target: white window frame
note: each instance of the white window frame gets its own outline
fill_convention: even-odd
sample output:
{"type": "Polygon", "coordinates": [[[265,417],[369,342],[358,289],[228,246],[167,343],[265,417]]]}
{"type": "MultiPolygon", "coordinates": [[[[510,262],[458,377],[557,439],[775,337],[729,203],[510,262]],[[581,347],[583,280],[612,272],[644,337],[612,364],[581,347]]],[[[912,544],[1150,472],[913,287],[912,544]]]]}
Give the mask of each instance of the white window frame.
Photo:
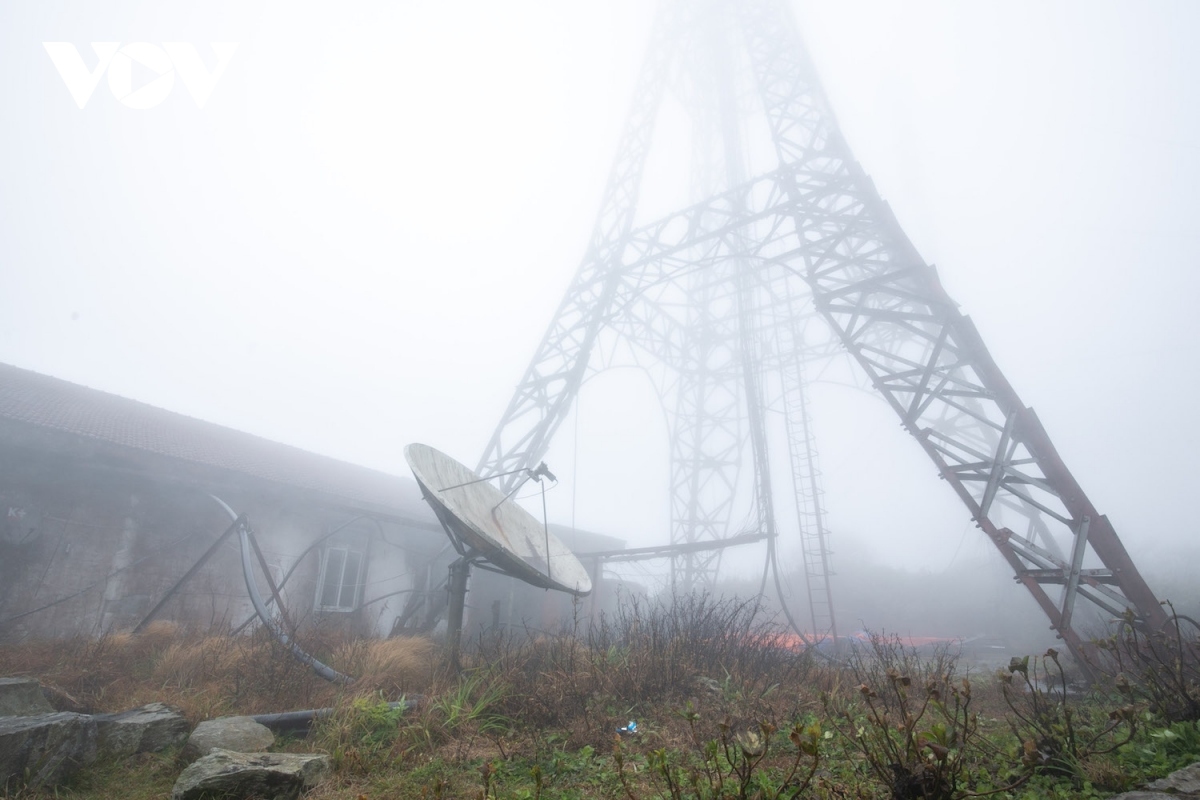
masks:
{"type": "Polygon", "coordinates": [[[331,546],[323,549],[321,563],[321,567],[315,600],[316,610],[323,612],[339,612],[344,613],[356,611],[361,602],[367,564],[366,551],[348,546],[331,546]],[[333,588],[326,583],[332,561],[335,569],[340,571],[335,596],[327,597],[333,588]],[[357,560],[356,574],[350,576],[351,555],[357,560]]]}

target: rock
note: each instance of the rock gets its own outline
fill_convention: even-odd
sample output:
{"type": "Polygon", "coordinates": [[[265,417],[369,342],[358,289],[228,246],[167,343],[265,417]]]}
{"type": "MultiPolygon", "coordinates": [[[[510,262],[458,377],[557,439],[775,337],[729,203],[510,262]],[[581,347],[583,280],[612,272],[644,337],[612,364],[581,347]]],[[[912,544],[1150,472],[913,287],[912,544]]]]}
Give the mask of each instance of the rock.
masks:
{"type": "Polygon", "coordinates": [[[1200,794],[1200,761],[1172,773],[1165,778],[1153,782],[1148,785],[1149,789],[1161,792],[1168,792],[1181,795],[1200,794]]]}
{"type": "Polygon", "coordinates": [[[97,725],[91,717],[68,712],[60,712],[36,716],[0,717],[0,784],[25,784],[34,788],[56,785],[70,777],[78,767],[93,760],[96,755],[97,725]]]}
{"type": "Polygon", "coordinates": [[[29,716],[51,714],[54,710],[44,696],[39,682],[31,678],[0,678],[0,716],[29,716]]]}
{"type": "Polygon", "coordinates": [[[1145,791],[1139,790],[1124,793],[1110,797],[1109,800],[1180,800],[1177,796],[1169,795],[1154,791],[1145,791]]]}
{"type": "Polygon", "coordinates": [[[329,774],[331,766],[329,756],[280,753],[237,753],[218,749],[191,764],[179,775],[172,792],[172,800],[199,800],[203,798],[263,798],[267,800],[294,800],[300,793],[313,787],[329,774]]]}
{"type": "Polygon", "coordinates": [[[182,744],[188,737],[190,727],[186,719],[176,711],[161,703],[152,703],[132,710],[116,714],[95,715],[98,731],[97,751],[104,757],[124,758],[136,753],[155,752],[182,744]]]}
{"type": "Polygon", "coordinates": [[[218,718],[201,722],[192,732],[185,745],[184,757],[190,759],[206,756],[215,749],[244,753],[256,753],[269,749],[274,743],[274,735],[269,729],[246,716],[218,718]]]}

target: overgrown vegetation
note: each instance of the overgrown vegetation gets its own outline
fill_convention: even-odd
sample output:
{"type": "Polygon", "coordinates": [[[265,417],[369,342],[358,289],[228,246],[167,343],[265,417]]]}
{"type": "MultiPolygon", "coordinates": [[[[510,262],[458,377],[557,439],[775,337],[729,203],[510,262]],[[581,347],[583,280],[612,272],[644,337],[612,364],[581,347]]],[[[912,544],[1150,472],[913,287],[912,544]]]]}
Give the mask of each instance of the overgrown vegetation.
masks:
{"type": "MultiPolygon", "coordinates": [[[[38,678],[63,710],[95,713],[120,711],[156,700],[177,707],[193,722],[221,715],[267,713],[282,710],[333,706],[339,700],[339,690],[290,657],[265,630],[239,636],[210,632],[199,636],[170,623],[154,622],[138,635],[114,633],[100,637],[34,641],[0,646],[0,676],[31,675],[38,678]]],[[[318,627],[300,635],[301,645],[339,670],[360,677],[355,686],[356,693],[383,692],[390,696],[423,691],[431,683],[439,664],[437,647],[427,639],[365,640],[318,627]]]]}
{"type": "Polygon", "coordinates": [[[869,649],[853,652],[848,666],[858,684],[856,692],[825,695],[825,707],[829,718],[847,746],[859,754],[877,781],[899,800],[914,798],[945,800],[963,795],[962,787],[970,783],[973,762],[980,753],[980,725],[977,713],[972,708],[972,689],[968,677],[956,682],[956,657],[945,647],[936,648],[931,658],[924,659],[897,638],[872,635],[869,649]]]}
{"type": "MultiPolygon", "coordinates": [[[[190,717],[333,706],[306,739],[282,742],[285,749],[329,753],[335,765],[335,777],[313,793],[314,798],[482,798],[489,800],[608,798],[681,800],[831,798],[950,800],[987,796],[1016,799],[1101,797],[1141,785],[1200,758],[1200,734],[1193,705],[1197,694],[1196,633],[1183,623],[1151,636],[1127,623],[1100,644],[1108,680],[1077,692],[1057,651],[1015,660],[997,675],[969,674],[949,648],[917,650],[896,637],[877,635],[836,663],[792,648],[754,603],[699,596],[625,600],[615,614],[549,634],[523,631],[487,634],[466,646],[460,673],[445,670],[441,649],[426,639],[354,641],[320,629],[305,635],[304,645],[340,670],[364,677],[342,690],[311,676],[262,635],[197,637],[161,624],[141,635],[0,647],[0,673],[34,675],[53,687],[60,705],[95,711],[117,710],[157,699],[181,707],[190,717]],[[422,697],[404,712],[388,704],[416,694],[422,697]]],[[[57,793],[62,797],[162,797],[180,766],[168,755],[94,767],[57,793]]]]}
{"type": "Polygon", "coordinates": [[[1027,769],[1073,779],[1077,782],[1084,778],[1086,765],[1132,741],[1138,729],[1137,710],[1131,705],[1112,706],[1102,702],[1083,703],[1072,700],[1065,669],[1056,650],[1050,649],[1040,659],[1013,658],[1008,668],[998,675],[1003,696],[1010,712],[1006,720],[1022,747],[1022,761],[1027,769]]]}
{"type": "Polygon", "coordinates": [[[1166,627],[1157,631],[1146,631],[1138,628],[1130,612],[1122,619],[1111,636],[1096,640],[1098,652],[1095,662],[1100,672],[1108,677],[1115,688],[1147,704],[1157,715],[1172,721],[1200,721],[1200,633],[1200,624],[1190,617],[1177,613],[1170,602],[1164,604],[1171,612],[1166,627]]]}

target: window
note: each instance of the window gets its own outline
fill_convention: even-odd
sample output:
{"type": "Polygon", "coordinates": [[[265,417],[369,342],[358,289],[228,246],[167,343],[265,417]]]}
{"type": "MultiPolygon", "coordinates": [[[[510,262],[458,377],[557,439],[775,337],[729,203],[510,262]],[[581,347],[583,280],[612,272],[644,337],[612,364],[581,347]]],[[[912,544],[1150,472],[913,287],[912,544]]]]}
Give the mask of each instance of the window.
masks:
{"type": "Polygon", "coordinates": [[[317,607],[323,611],[347,612],[356,610],[360,601],[360,591],[362,587],[365,562],[364,553],[360,551],[343,547],[329,547],[324,552],[317,607]]]}

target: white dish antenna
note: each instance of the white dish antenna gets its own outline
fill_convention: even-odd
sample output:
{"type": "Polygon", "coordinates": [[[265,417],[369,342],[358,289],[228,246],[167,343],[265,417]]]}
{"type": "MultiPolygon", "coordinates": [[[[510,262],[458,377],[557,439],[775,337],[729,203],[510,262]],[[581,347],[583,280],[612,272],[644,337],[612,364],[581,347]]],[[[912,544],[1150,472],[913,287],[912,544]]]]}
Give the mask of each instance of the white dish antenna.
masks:
{"type": "Polygon", "coordinates": [[[471,560],[485,560],[501,571],[538,587],[557,590],[580,596],[590,593],[592,586],[589,574],[576,557],[546,526],[491,483],[449,456],[425,444],[410,444],[404,449],[405,457],[427,501],[460,551],[471,560]]]}

